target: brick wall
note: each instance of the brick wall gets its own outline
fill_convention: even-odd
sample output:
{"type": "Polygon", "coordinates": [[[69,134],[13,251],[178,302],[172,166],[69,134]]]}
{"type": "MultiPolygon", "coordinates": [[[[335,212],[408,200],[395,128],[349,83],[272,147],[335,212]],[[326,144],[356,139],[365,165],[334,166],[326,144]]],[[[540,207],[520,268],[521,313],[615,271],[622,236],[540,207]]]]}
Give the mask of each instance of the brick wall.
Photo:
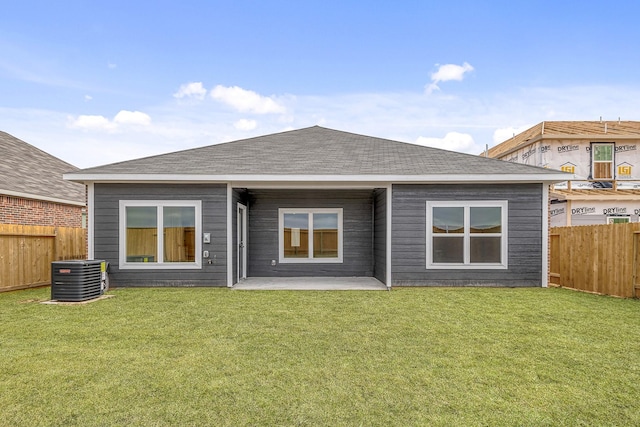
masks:
{"type": "Polygon", "coordinates": [[[16,197],[0,195],[0,223],[11,224],[53,226],[68,227],[82,227],[82,213],[83,207],[36,200],[25,199],[16,197]]]}

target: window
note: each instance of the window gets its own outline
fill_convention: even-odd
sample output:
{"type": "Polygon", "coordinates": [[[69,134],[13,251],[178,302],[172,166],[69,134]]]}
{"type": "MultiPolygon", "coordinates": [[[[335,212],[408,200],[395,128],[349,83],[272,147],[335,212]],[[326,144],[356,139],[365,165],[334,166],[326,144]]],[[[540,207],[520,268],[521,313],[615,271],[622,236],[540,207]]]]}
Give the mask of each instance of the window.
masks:
{"type": "Polygon", "coordinates": [[[466,202],[450,201],[448,202],[427,202],[427,234],[426,238],[427,268],[507,268],[507,201],[480,201],[466,202]]]}
{"type": "Polygon", "coordinates": [[[199,255],[201,251],[201,201],[120,201],[120,268],[172,269],[179,268],[200,268],[201,264],[199,255]]]}
{"type": "Polygon", "coordinates": [[[592,163],[592,177],[594,180],[601,179],[613,179],[614,143],[594,143],[591,145],[592,163]]]}
{"type": "Polygon", "coordinates": [[[342,251],[343,242],[342,225],[343,210],[339,208],[335,209],[292,209],[280,208],[279,213],[279,263],[342,263],[343,258],[342,251]]]}
{"type": "Polygon", "coordinates": [[[631,222],[630,219],[630,217],[623,217],[620,216],[616,217],[607,217],[607,224],[627,223],[631,222]]]}

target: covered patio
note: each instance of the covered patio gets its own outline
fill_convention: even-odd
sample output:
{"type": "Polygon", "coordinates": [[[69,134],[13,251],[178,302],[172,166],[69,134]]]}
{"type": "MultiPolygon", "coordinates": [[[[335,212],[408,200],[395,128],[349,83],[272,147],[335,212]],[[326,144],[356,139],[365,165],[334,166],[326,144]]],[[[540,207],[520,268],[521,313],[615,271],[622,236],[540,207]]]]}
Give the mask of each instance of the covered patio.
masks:
{"type": "Polygon", "coordinates": [[[230,270],[229,287],[245,289],[366,289],[385,288],[390,285],[387,275],[389,229],[387,208],[390,191],[379,183],[340,185],[323,184],[325,188],[303,185],[296,186],[291,184],[269,185],[246,182],[230,189],[228,211],[230,222],[229,250],[230,270]]]}

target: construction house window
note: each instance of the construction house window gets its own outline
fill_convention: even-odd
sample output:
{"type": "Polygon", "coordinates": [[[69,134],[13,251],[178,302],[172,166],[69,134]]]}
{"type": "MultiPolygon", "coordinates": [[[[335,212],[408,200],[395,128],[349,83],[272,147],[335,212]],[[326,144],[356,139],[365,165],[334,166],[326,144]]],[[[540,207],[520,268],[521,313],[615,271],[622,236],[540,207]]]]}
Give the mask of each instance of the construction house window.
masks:
{"type": "Polygon", "coordinates": [[[290,209],[280,208],[279,213],[279,259],[281,263],[341,263],[343,259],[342,252],[343,241],[342,218],[343,212],[341,208],[332,209],[290,209]]]}
{"type": "Polygon", "coordinates": [[[592,165],[592,178],[595,180],[608,180],[613,179],[614,149],[614,143],[594,143],[591,145],[592,165]]]}
{"type": "Polygon", "coordinates": [[[630,219],[630,217],[623,217],[619,216],[615,217],[607,217],[607,224],[627,223],[631,222],[630,219]]]}
{"type": "Polygon", "coordinates": [[[427,202],[427,234],[426,239],[427,269],[457,269],[461,268],[486,269],[507,269],[507,226],[508,208],[507,201],[455,201],[439,202],[427,202]]]}
{"type": "Polygon", "coordinates": [[[120,268],[161,268],[165,269],[186,268],[201,268],[199,253],[201,249],[201,201],[120,201],[120,268]]]}

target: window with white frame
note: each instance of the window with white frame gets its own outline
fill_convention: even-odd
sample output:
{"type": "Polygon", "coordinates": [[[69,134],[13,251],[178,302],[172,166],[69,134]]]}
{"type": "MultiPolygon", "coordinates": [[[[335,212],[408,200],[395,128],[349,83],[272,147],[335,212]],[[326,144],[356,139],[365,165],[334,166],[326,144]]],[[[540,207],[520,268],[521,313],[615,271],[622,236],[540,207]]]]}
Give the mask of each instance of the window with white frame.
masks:
{"type": "Polygon", "coordinates": [[[279,263],[343,263],[343,258],[343,208],[321,208],[313,209],[279,208],[279,263]]]}
{"type": "Polygon", "coordinates": [[[201,250],[201,201],[139,201],[121,200],[119,205],[120,209],[120,230],[119,247],[120,269],[130,268],[165,269],[201,268],[200,254],[201,250]]]}
{"type": "Polygon", "coordinates": [[[437,269],[458,268],[502,269],[507,267],[507,231],[508,205],[507,201],[428,201],[426,206],[427,230],[426,240],[427,268],[437,269]]]}
{"type": "Polygon", "coordinates": [[[613,179],[614,149],[614,143],[592,143],[591,147],[592,163],[592,179],[613,179]]]}

